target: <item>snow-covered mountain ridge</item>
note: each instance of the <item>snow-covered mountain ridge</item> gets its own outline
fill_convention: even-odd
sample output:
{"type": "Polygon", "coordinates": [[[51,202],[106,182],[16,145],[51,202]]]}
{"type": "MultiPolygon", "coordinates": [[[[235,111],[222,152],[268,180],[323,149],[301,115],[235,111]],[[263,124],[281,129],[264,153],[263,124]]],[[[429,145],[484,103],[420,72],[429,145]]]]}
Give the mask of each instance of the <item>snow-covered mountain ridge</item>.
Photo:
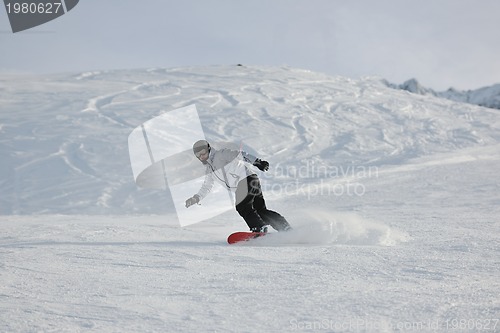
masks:
{"type": "Polygon", "coordinates": [[[164,213],[172,208],[168,193],[138,190],[133,181],[128,153],[127,136],[136,127],[159,114],[193,103],[197,106],[207,139],[214,141],[242,142],[246,149],[270,161],[274,169],[267,176],[288,183],[293,175],[284,178],[275,173],[279,170],[298,169],[312,163],[319,168],[397,165],[414,158],[471,147],[487,146],[499,142],[500,117],[497,111],[429,96],[420,96],[389,88],[376,79],[355,80],[297,69],[233,66],[184,68],[111,71],[57,75],[25,76],[5,76],[0,79],[0,158],[2,162],[0,177],[0,214],[83,213],[89,214],[164,213]]]}
{"type": "Polygon", "coordinates": [[[417,80],[413,78],[404,82],[403,84],[394,84],[384,80],[382,81],[389,87],[404,90],[414,93],[424,95],[430,95],[448,99],[454,101],[468,103],[491,108],[500,109],[500,84],[496,84],[491,86],[479,88],[474,90],[460,91],[450,87],[448,90],[439,92],[421,85],[417,80]]]}

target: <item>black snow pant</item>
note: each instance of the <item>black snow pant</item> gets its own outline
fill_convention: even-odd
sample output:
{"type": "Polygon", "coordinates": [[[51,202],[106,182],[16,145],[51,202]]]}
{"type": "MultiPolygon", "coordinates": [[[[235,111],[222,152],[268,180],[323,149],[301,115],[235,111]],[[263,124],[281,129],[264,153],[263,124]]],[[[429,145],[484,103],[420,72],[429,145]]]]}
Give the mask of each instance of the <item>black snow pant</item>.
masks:
{"type": "Polygon", "coordinates": [[[260,228],[266,225],[270,225],[275,229],[279,231],[284,231],[290,229],[290,226],[286,219],[278,213],[271,210],[267,209],[263,195],[259,179],[257,175],[253,174],[242,180],[238,184],[236,192],[236,210],[243,218],[251,230],[252,228],[260,228]]]}

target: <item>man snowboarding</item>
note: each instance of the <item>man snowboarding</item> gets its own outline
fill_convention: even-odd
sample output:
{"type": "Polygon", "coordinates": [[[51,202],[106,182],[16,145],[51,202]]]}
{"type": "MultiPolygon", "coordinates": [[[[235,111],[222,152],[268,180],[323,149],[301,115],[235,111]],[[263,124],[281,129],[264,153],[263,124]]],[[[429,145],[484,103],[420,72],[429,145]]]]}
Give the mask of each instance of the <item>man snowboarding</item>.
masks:
{"type": "Polygon", "coordinates": [[[255,166],[262,171],[267,171],[269,168],[269,163],[259,159],[243,151],[228,149],[227,148],[218,150],[212,148],[208,142],[204,140],[199,140],[193,144],[193,152],[200,162],[206,166],[205,177],[204,183],[196,195],[186,200],[186,207],[189,207],[200,202],[211,190],[216,180],[229,190],[235,192],[236,210],[243,218],[252,232],[267,232],[267,225],[271,226],[278,231],[286,231],[292,228],[285,218],[276,212],[267,209],[258,176],[251,169],[249,164],[255,166]]]}

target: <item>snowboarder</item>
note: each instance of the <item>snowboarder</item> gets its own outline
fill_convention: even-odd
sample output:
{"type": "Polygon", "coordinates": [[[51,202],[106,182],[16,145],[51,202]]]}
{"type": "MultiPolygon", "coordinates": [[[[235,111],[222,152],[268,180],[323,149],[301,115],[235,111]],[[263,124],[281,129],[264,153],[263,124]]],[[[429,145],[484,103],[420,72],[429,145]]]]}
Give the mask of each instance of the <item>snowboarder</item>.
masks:
{"type": "Polygon", "coordinates": [[[236,210],[243,218],[252,232],[267,232],[267,226],[269,225],[278,231],[286,231],[292,229],[286,219],[278,213],[271,210],[267,209],[260,184],[259,178],[248,164],[250,164],[265,172],[269,169],[269,163],[245,152],[226,148],[218,150],[212,148],[208,142],[204,140],[199,140],[193,144],[193,152],[200,162],[206,166],[205,179],[203,184],[198,193],[187,199],[185,205],[189,207],[200,202],[211,190],[215,179],[229,190],[235,192],[236,210]]]}

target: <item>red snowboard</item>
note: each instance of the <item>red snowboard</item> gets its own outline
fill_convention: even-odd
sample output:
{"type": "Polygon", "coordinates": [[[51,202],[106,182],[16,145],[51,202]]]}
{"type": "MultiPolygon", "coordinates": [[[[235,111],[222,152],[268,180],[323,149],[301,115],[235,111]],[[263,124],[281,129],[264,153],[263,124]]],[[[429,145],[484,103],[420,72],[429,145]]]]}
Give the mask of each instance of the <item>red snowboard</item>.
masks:
{"type": "Polygon", "coordinates": [[[266,235],[266,233],[258,232],[236,232],[228,236],[227,241],[230,245],[231,244],[248,241],[249,240],[266,235]]]}

